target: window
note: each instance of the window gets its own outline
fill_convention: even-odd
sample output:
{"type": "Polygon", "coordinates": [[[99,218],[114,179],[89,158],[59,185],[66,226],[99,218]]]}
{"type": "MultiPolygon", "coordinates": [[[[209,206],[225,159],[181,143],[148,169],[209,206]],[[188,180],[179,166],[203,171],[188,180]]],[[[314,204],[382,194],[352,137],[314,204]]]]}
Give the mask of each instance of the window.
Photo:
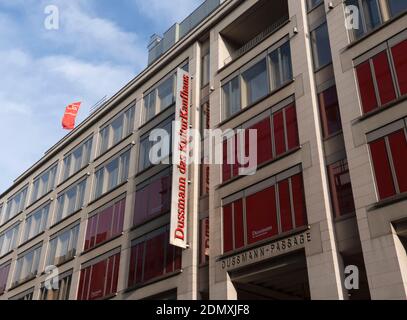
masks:
{"type": "Polygon", "coordinates": [[[16,265],[16,269],[15,271],[13,284],[14,286],[34,278],[38,272],[39,263],[41,252],[42,247],[39,246],[25,253],[17,259],[16,265]]]}
{"type": "Polygon", "coordinates": [[[56,177],[58,165],[56,164],[51,168],[49,169],[40,176],[34,180],[33,185],[33,189],[31,195],[31,203],[33,203],[40,198],[45,195],[52,190],[55,186],[56,181],[56,177]]]}
{"type": "Polygon", "coordinates": [[[263,119],[256,123],[248,126],[244,123],[243,127],[246,131],[244,135],[245,143],[241,142],[243,135],[239,134],[223,142],[223,180],[224,182],[234,177],[239,175],[239,167],[244,167],[238,163],[237,150],[238,144],[245,148],[245,155],[249,156],[250,152],[249,135],[247,130],[257,130],[257,166],[283,155],[299,146],[299,141],[297,120],[295,104],[290,102],[294,100],[290,98],[277,105],[266,112],[267,116],[263,119]],[[234,153],[234,164],[227,160],[233,158],[230,152],[234,153]]]}
{"type": "Polygon", "coordinates": [[[150,141],[150,133],[145,134],[140,140],[139,165],[139,172],[143,171],[151,167],[151,166],[160,164],[166,161],[171,154],[172,142],[172,118],[167,120],[166,120],[154,129],[162,129],[166,131],[168,135],[166,141],[160,141],[161,137],[156,141],[150,141]],[[154,158],[150,158],[150,152],[153,146],[158,143],[163,143],[160,152],[157,154],[153,154],[154,158]]]}
{"type": "Polygon", "coordinates": [[[131,287],[142,284],[155,278],[176,272],[181,270],[182,249],[169,244],[169,227],[166,227],[150,234],[140,239],[136,239],[132,243],[130,265],[129,269],[128,287],[131,287]]]}
{"type": "Polygon", "coordinates": [[[49,282],[51,282],[51,288],[48,288],[44,283],[42,286],[41,291],[41,295],[40,299],[43,300],[69,300],[69,295],[71,286],[72,278],[72,273],[68,274],[70,275],[63,275],[58,278],[60,278],[56,285],[52,282],[58,280],[54,279],[53,279],[49,282]]]}
{"type": "Polygon", "coordinates": [[[279,42],[284,42],[283,44],[277,43],[279,47],[270,49],[264,54],[264,58],[259,61],[249,68],[246,66],[239,70],[237,75],[228,80],[225,80],[222,84],[222,93],[223,115],[224,119],[228,119],[242,109],[258,101],[272,92],[282,87],[293,78],[292,71],[290,45],[288,40],[284,39],[279,42]]]}
{"type": "Polygon", "coordinates": [[[359,28],[353,28],[353,34],[354,40],[358,39],[365,34],[371,31],[383,23],[383,17],[380,9],[379,2],[381,0],[347,0],[345,5],[352,6],[357,6],[359,13],[359,28]]]}
{"type": "Polygon", "coordinates": [[[92,146],[93,142],[93,137],[91,137],[88,139],[73,151],[69,154],[65,156],[64,161],[63,181],[67,180],[70,177],[79,171],[83,168],[88,165],[91,159],[92,146]]]}
{"type": "Polygon", "coordinates": [[[334,86],[324,91],[319,94],[319,102],[323,133],[324,138],[327,138],[342,130],[341,118],[340,113],[336,88],[335,86],[334,86]]]}
{"type": "Polygon", "coordinates": [[[246,71],[242,73],[245,102],[245,105],[249,105],[257,101],[263,97],[267,95],[268,91],[267,66],[266,59],[262,60],[255,65],[246,71]]]}
{"type": "Polygon", "coordinates": [[[403,95],[407,94],[407,53],[406,55],[407,49],[407,40],[405,40],[392,47],[391,50],[398,82],[400,90],[401,95],[403,95]]]}
{"type": "Polygon", "coordinates": [[[209,84],[210,78],[210,54],[208,51],[202,58],[202,62],[201,60],[202,66],[202,71],[201,69],[202,76],[202,80],[201,87],[203,87],[209,84]]]}
{"type": "Polygon", "coordinates": [[[172,76],[166,80],[160,85],[158,86],[157,90],[158,94],[159,112],[163,111],[164,110],[172,104],[174,103],[174,89],[175,91],[174,82],[175,76],[172,76]]]}
{"type": "Polygon", "coordinates": [[[402,0],[388,0],[390,9],[392,16],[395,16],[407,10],[407,2],[402,0]]]}
{"type": "Polygon", "coordinates": [[[11,298],[8,300],[21,301],[29,301],[33,299],[34,288],[32,288],[11,298]]]}
{"type": "Polygon", "coordinates": [[[171,201],[171,192],[172,176],[168,169],[157,176],[145,182],[140,186],[137,187],[135,203],[134,220],[134,225],[139,225],[158,216],[169,212],[171,201]]]}
{"type": "Polygon", "coordinates": [[[84,205],[84,198],[86,187],[87,180],[85,179],[71,187],[57,198],[57,214],[55,223],[56,223],[66,218],[82,208],[84,205]]]}
{"type": "Polygon", "coordinates": [[[312,48],[314,63],[314,69],[316,70],[321,68],[331,63],[332,61],[331,50],[329,41],[329,37],[327,24],[326,22],[321,25],[311,32],[311,38],[312,48]]]}
{"type": "Polygon", "coordinates": [[[11,264],[9,263],[1,266],[0,267],[0,295],[4,294],[7,284],[10,268],[11,264]]]}
{"type": "Polygon", "coordinates": [[[113,296],[117,292],[117,288],[120,259],[120,251],[103,260],[83,268],[81,272],[78,294],[78,300],[99,300],[113,296]]]}
{"type": "Polygon", "coordinates": [[[407,92],[406,78],[405,73],[407,62],[403,51],[407,46],[407,39],[393,46],[390,50],[386,49],[370,58],[361,62],[357,62],[356,71],[359,87],[360,96],[363,112],[368,113],[393,101],[407,92]],[[391,58],[394,63],[394,68],[392,67],[391,58]],[[398,82],[396,84],[393,79],[398,82]]]}
{"type": "Polygon", "coordinates": [[[117,201],[113,204],[102,210],[90,217],[88,221],[85,242],[85,246],[84,250],[86,251],[97,246],[97,245],[105,242],[121,234],[123,230],[124,215],[125,211],[125,207],[126,197],[124,199],[117,201]]]}
{"type": "Polygon", "coordinates": [[[398,194],[407,192],[407,170],[404,161],[407,156],[407,143],[406,128],[404,127],[381,138],[369,142],[370,149],[376,181],[376,184],[380,200],[383,200],[398,194]]]}
{"type": "Polygon", "coordinates": [[[97,170],[95,174],[94,195],[94,200],[100,197],[104,194],[112,190],[119,185],[127,181],[129,173],[130,149],[111,161],[101,168],[97,170]]]}
{"type": "Polygon", "coordinates": [[[337,217],[355,212],[355,207],[350,177],[347,160],[345,159],[332,164],[328,166],[329,182],[330,180],[331,199],[332,205],[335,216],[337,217]]]}
{"type": "Polygon", "coordinates": [[[117,144],[133,132],[134,128],[135,110],[134,106],[124,112],[119,115],[109,124],[103,128],[100,132],[100,150],[99,154],[102,154],[109,149],[117,144]]]}
{"type": "MultiPolygon", "coordinates": [[[[143,105],[143,123],[147,122],[160,113],[175,103],[176,77],[176,72],[172,72],[171,74],[164,78],[155,86],[150,90],[144,94],[143,105]]],[[[188,64],[185,64],[181,69],[188,71],[188,64]]]]}
{"type": "Polygon", "coordinates": [[[209,217],[205,218],[200,220],[200,256],[199,263],[201,264],[205,264],[209,263],[209,217]]]}
{"type": "Polygon", "coordinates": [[[48,266],[57,266],[67,261],[75,256],[77,251],[77,247],[78,237],[80,225],[76,223],[76,225],[65,230],[60,233],[56,236],[50,239],[49,246],[47,262],[48,266]]]}
{"type": "Polygon", "coordinates": [[[271,73],[271,91],[276,90],[281,87],[293,78],[292,70],[290,44],[288,41],[279,48],[270,53],[271,73]]]}
{"type": "Polygon", "coordinates": [[[225,113],[225,117],[226,119],[232,116],[239,111],[240,111],[241,107],[240,94],[240,84],[239,77],[235,77],[235,78],[231,80],[226,84],[222,86],[223,96],[223,101],[225,113]]]}
{"type": "Polygon", "coordinates": [[[10,198],[7,202],[6,208],[3,212],[3,216],[1,218],[0,225],[1,225],[13,218],[24,210],[26,202],[27,193],[28,187],[26,187],[10,198]]]}
{"type": "Polygon", "coordinates": [[[224,252],[226,253],[289,231],[294,230],[307,224],[305,201],[303,188],[302,175],[298,166],[269,179],[269,186],[257,191],[258,187],[255,186],[241,193],[241,197],[231,202],[224,200],[223,213],[223,242],[224,252]]]}
{"type": "Polygon", "coordinates": [[[50,208],[50,204],[47,204],[47,205],[41,208],[26,218],[24,233],[23,237],[22,242],[25,242],[33,238],[45,230],[47,226],[48,217],[50,208]]]}
{"type": "Polygon", "coordinates": [[[307,0],[307,6],[308,10],[310,10],[314,8],[318,5],[324,1],[320,0],[307,0]]]}
{"type": "Polygon", "coordinates": [[[0,233],[0,257],[1,257],[7,254],[13,250],[17,247],[17,243],[20,224],[16,224],[2,233],[1,235],[0,233]]]}

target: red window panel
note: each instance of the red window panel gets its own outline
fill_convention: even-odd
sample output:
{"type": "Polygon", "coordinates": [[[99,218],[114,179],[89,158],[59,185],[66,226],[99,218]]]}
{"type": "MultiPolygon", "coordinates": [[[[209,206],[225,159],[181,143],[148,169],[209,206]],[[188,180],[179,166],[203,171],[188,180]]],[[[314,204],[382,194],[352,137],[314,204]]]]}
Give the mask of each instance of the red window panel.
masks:
{"type": "Polygon", "coordinates": [[[275,187],[273,186],[269,188],[247,197],[246,202],[246,210],[247,230],[248,244],[254,243],[278,234],[276,207],[275,187]]]}
{"type": "Polygon", "coordinates": [[[396,192],[393,181],[391,169],[384,139],[381,139],[374,142],[370,143],[370,147],[372,158],[376,179],[376,181],[380,199],[385,199],[394,195],[396,192]]]}
{"type": "Polygon", "coordinates": [[[291,176],[292,191],[293,201],[293,205],[295,213],[295,224],[297,228],[303,226],[307,225],[307,218],[306,211],[304,194],[303,181],[302,174],[298,174],[292,177],[291,176]]]}
{"type": "Polygon", "coordinates": [[[289,184],[288,180],[285,180],[278,183],[279,202],[280,208],[280,215],[282,231],[285,232],[289,231],[293,229],[293,225],[291,213],[291,208],[290,195],[289,184]]]}
{"type": "Polygon", "coordinates": [[[4,292],[6,288],[9,272],[10,268],[10,264],[6,266],[2,266],[0,269],[0,294],[1,296],[4,292]]]}
{"type": "MultiPolygon", "coordinates": [[[[272,150],[271,129],[270,118],[268,117],[258,123],[249,128],[249,129],[253,130],[257,130],[257,164],[261,164],[268,161],[272,159],[272,150]]],[[[250,148],[249,139],[249,135],[247,132],[246,137],[246,148],[250,148]]]]}
{"type": "Polygon", "coordinates": [[[228,144],[226,140],[223,143],[223,155],[222,170],[222,174],[223,182],[228,181],[230,178],[231,180],[231,166],[229,162],[228,164],[228,144]]]}
{"type": "Polygon", "coordinates": [[[376,81],[378,86],[381,103],[383,105],[388,103],[396,99],[396,95],[393,83],[392,77],[388,60],[387,51],[383,51],[385,52],[380,53],[373,58],[373,62],[375,73],[376,81]]]}
{"type": "Polygon", "coordinates": [[[157,179],[150,184],[149,189],[149,203],[148,218],[151,218],[158,215],[162,212],[162,205],[161,190],[162,192],[161,185],[161,180],[157,179]]]}
{"type": "Polygon", "coordinates": [[[132,287],[136,282],[137,281],[136,279],[137,273],[136,275],[137,257],[139,247],[140,246],[136,245],[131,248],[130,264],[129,269],[128,283],[128,287],[132,287]]]}
{"type": "Polygon", "coordinates": [[[109,296],[117,291],[118,274],[120,261],[120,252],[118,254],[82,270],[81,273],[78,295],[78,300],[97,300],[109,296]]]}
{"type": "MultiPolygon", "coordinates": [[[[174,272],[175,249],[176,247],[168,243],[167,244],[166,260],[165,267],[165,273],[169,273],[174,272]]],[[[166,238],[168,239],[169,235],[168,232],[165,237],[166,238]]]]}
{"type": "Polygon", "coordinates": [[[144,259],[145,249],[145,245],[146,244],[142,243],[138,245],[138,251],[136,263],[136,283],[142,282],[143,280],[143,275],[144,259]]]}
{"type": "Polygon", "coordinates": [[[233,250],[233,231],[232,208],[232,204],[229,204],[223,207],[223,240],[224,252],[228,252],[232,250],[233,250]]]}
{"type": "Polygon", "coordinates": [[[113,294],[117,292],[118,278],[119,274],[120,260],[120,252],[113,257],[114,262],[113,273],[113,277],[111,283],[111,288],[109,294],[113,294]]]}
{"type": "Polygon", "coordinates": [[[405,40],[393,47],[391,50],[393,58],[397,76],[397,78],[400,89],[402,95],[407,94],[407,40],[405,40]]]}
{"type": "Polygon", "coordinates": [[[112,237],[122,234],[124,221],[125,205],[126,199],[123,199],[114,205],[114,220],[112,233],[112,237]]]}
{"type": "Polygon", "coordinates": [[[282,154],[286,152],[285,135],[284,128],[284,124],[283,111],[279,111],[279,112],[273,115],[274,136],[275,145],[276,153],[277,156],[282,154]]]}
{"type": "Polygon", "coordinates": [[[148,187],[144,188],[136,191],[135,204],[134,219],[133,224],[135,225],[139,225],[147,219],[148,213],[148,196],[149,192],[148,187]]]}
{"type": "Polygon", "coordinates": [[[369,60],[359,65],[356,69],[358,79],[360,95],[361,96],[362,106],[364,113],[367,113],[377,108],[378,107],[378,103],[376,99],[374,86],[369,60]]]}
{"type": "Polygon", "coordinates": [[[88,219],[88,221],[87,228],[85,242],[85,251],[89,249],[94,246],[95,246],[96,236],[97,216],[98,215],[96,215],[88,219]]]}
{"type": "Polygon", "coordinates": [[[180,248],[175,248],[175,249],[174,267],[176,271],[181,270],[182,266],[182,249],[180,248]]]}
{"type": "Polygon", "coordinates": [[[164,271],[164,249],[165,233],[151,239],[146,242],[146,249],[144,271],[144,277],[143,281],[147,281],[157,277],[163,275],[164,271]]]}
{"type": "Polygon", "coordinates": [[[297,122],[297,118],[295,105],[291,105],[286,108],[285,109],[286,122],[287,134],[288,146],[288,150],[291,150],[299,146],[299,139],[297,122]]]}
{"type": "MultiPolygon", "coordinates": [[[[238,153],[238,142],[239,144],[242,137],[240,134],[237,134],[232,141],[234,144],[234,151],[233,149],[234,155],[234,160],[232,164],[232,177],[235,177],[239,175],[239,166],[240,168],[238,153]]],[[[242,146],[244,145],[242,142],[242,146]]],[[[239,151],[240,153],[240,148],[239,151]]]]}
{"type": "Polygon", "coordinates": [[[407,166],[405,162],[407,158],[407,146],[406,135],[404,129],[389,135],[389,140],[392,156],[394,166],[399,188],[401,193],[407,192],[407,166]]]}
{"type": "Polygon", "coordinates": [[[339,216],[355,212],[355,207],[352,188],[348,166],[347,160],[342,160],[328,166],[332,205],[334,210],[335,216],[339,216]]]}
{"type": "Polygon", "coordinates": [[[244,245],[244,240],[243,209],[243,204],[242,200],[237,200],[239,201],[234,202],[234,218],[235,238],[235,249],[242,248],[244,245]]]}
{"type": "Polygon", "coordinates": [[[111,233],[113,216],[113,207],[109,207],[100,213],[98,215],[97,236],[96,234],[96,244],[99,244],[106,241],[107,240],[111,237],[111,233]]]}
{"type": "Polygon", "coordinates": [[[334,86],[319,94],[319,100],[320,112],[322,121],[323,129],[323,134],[325,138],[326,138],[338,132],[342,129],[340,113],[337,94],[336,87],[334,86]]]}
{"type": "Polygon", "coordinates": [[[96,264],[91,267],[90,284],[89,293],[87,297],[86,296],[86,300],[94,300],[102,298],[104,296],[105,284],[105,280],[107,265],[107,259],[96,264]]]}
{"type": "Polygon", "coordinates": [[[168,176],[166,176],[161,178],[161,187],[162,207],[162,212],[160,213],[165,213],[169,211],[171,207],[171,189],[172,177],[168,176]]]}

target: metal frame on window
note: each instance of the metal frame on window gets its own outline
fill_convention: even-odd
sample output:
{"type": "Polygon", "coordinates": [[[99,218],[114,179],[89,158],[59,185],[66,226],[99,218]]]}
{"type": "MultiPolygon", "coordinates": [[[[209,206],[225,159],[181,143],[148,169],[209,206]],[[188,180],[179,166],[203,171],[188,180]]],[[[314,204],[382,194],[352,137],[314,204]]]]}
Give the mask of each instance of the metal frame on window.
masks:
{"type": "MultiPolygon", "coordinates": [[[[246,202],[248,197],[273,186],[275,187],[276,207],[276,214],[278,230],[278,235],[282,233],[281,216],[279,197],[279,182],[283,181],[288,179],[289,194],[290,200],[291,215],[293,230],[297,227],[296,223],[291,178],[296,175],[302,173],[302,165],[298,165],[291,168],[265,180],[234,194],[223,199],[221,204],[223,213],[223,208],[227,205],[232,205],[232,230],[233,250],[235,250],[235,225],[234,220],[235,212],[234,203],[240,199],[242,202],[243,225],[244,239],[244,246],[248,246],[247,229],[247,213],[246,202]]],[[[224,230],[224,215],[222,214],[221,222],[222,230],[224,230]]],[[[222,235],[222,248],[224,245],[224,238],[222,235]]]]}
{"type": "MultiPolygon", "coordinates": [[[[376,102],[377,100],[378,106],[376,109],[381,107],[384,105],[381,100],[378,84],[374,68],[373,59],[375,57],[379,54],[385,51],[389,67],[390,73],[392,79],[395,92],[396,100],[402,96],[396,70],[394,61],[391,49],[402,42],[407,40],[407,30],[406,30],[389,39],[360,56],[354,60],[355,73],[358,66],[369,61],[369,65],[374,87],[376,102]]],[[[359,92],[360,90],[360,86],[359,81],[357,75],[356,79],[358,83],[359,92]]]]}
{"type": "MultiPolygon", "coordinates": [[[[244,86],[243,73],[260,62],[265,58],[266,60],[267,84],[267,92],[266,96],[271,93],[277,90],[281,87],[286,83],[281,79],[281,86],[275,88],[271,88],[272,82],[272,72],[271,65],[270,56],[274,51],[279,49],[285,44],[290,41],[289,36],[287,35],[282,38],[274,43],[274,44],[241,67],[226,77],[221,81],[221,111],[222,119],[225,120],[229,119],[233,115],[228,115],[226,108],[224,87],[229,85],[229,90],[233,80],[237,77],[239,86],[239,98],[240,104],[239,109],[242,110],[249,106],[254,104],[259,101],[253,101],[250,103],[244,103],[244,86]]],[[[279,73],[282,77],[283,74],[282,69],[281,58],[280,56],[279,63],[279,73]]],[[[292,58],[290,62],[292,70],[292,58]]],[[[290,52],[291,55],[291,49],[290,52]]]]}
{"type": "MultiPolygon", "coordinates": [[[[405,138],[407,142],[407,118],[399,120],[379,129],[369,133],[366,135],[368,144],[372,143],[378,140],[384,139],[386,151],[387,155],[392,176],[392,180],[396,195],[401,193],[398,178],[396,173],[396,169],[394,164],[392,151],[389,140],[389,136],[394,133],[399,132],[397,131],[403,130],[405,138]]],[[[373,172],[375,180],[377,182],[376,172],[373,168],[373,172]]],[[[370,159],[373,159],[372,154],[369,147],[370,159]]]]}

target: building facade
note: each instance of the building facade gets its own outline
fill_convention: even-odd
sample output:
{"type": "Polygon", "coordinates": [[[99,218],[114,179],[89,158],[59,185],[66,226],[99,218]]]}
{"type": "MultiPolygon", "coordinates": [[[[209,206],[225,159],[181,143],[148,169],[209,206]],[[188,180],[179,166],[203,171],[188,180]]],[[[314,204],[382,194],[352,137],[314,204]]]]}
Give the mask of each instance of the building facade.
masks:
{"type": "MultiPolygon", "coordinates": [[[[48,300],[55,299],[276,299],[407,299],[407,171],[403,161],[407,156],[407,2],[396,0],[272,0],[207,0],[180,24],[175,24],[162,37],[154,36],[149,47],[149,66],[51,149],[0,196],[0,299],[48,300]],[[175,112],[177,72],[180,68],[190,74],[190,127],[202,130],[257,129],[257,168],[251,175],[240,175],[245,163],[228,163],[227,158],[236,154],[236,145],[243,136],[228,136],[218,143],[223,155],[223,164],[192,163],[188,166],[189,180],[186,201],[187,249],[169,244],[174,170],[172,164],[151,164],[149,152],[153,146],[149,133],[159,127],[171,134],[175,112]]],[[[210,144],[211,136],[203,133],[200,141],[193,141],[194,150],[202,150],[210,144]]],[[[172,154],[161,154],[162,159],[170,159],[172,154]]]]}

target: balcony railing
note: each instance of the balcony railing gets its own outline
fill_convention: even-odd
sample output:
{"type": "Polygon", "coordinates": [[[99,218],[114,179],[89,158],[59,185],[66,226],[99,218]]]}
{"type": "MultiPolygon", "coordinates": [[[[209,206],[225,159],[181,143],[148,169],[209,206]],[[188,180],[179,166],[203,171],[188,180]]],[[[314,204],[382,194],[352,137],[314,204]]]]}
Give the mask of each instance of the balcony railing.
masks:
{"type": "Polygon", "coordinates": [[[255,37],[249,41],[244,45],[232,53],[229,57],[225,59],[224,64],[225,65],[226,65],[240,57],[255,47],[264,40],[277,31],[282,27],[289,21],[289,17],[285,16],[280,19],[268,27],[255,37]]]}

